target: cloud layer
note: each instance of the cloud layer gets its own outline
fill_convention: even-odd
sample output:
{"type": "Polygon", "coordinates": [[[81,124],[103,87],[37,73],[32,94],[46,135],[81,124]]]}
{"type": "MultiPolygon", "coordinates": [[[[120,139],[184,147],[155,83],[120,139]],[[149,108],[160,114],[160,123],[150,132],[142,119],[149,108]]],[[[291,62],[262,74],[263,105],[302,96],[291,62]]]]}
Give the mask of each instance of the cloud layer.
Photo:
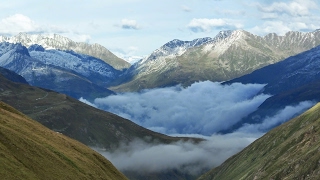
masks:
{"type": "Polygon", "coordinates": [[[104,98],[99,98],[94,101],[95,105],[100,108],[114,113],[131,120],[140,125],[155,131],[167,134],[198,134],[209,135],[228,128],[239,121],[243,117],[254,111],[262,102],[270,96],[265,94],[255,95],[265,86],[258,84],[251,84],[245,85],[238,83],[230,85],[222,85],[217,82],[206,81],[195,83],[185,89],[179,86],[148,90],[138,93],[127,93],[109,96],[104,98]]]}
{"type": "Polygon", "coordinates": [[[162,173],[169,171],[176,170],[186,174],[198,175],[211,168],[219,165],[229,157],[238,152],[249,144],[259,136],[255,135],[251,135],[240,133],[233,133],[235,134],[223,135],[213,135],[205,141],[195,144],[191,142],[178,142],[170,144],[148,144],[140,140],[136,140],[127,145],[123,144],[116,150],[112,152],[108,152],[97,149],[95,149],[108,159],[121,171],[131,171],[138,172],[142,174],[147,173],[162,173]]]}
{"type": "MultiPolygon", "coordinates": [[[[257,124],[245,124],[240,128],[229,134],[217,134],[216,132],[230,127],[240,119],[256,109],[270,95],[258,94],[265,85],[257,84],[242,84],[238,83],[227,85],[206,81],[196,83],[186,88],[178,86],[165,88],[147,90],[140,93],[127,93],[96,99],[92,105],[111,111],[128,118],[145,127],[174,136],[185,136],[202,138],[207,139],[199,143],[187,142],[179,142],[168,144],[152,143],[148,143],[138,139],[127,144],[122,144],[113,151],[104,151],[100,149],[95,149],[107,158],[120,170],[124,172],[128,171],[142,174],[161,173],[176,171],[192,175],[198,175],[210,169],[219,165],[231,156],[238,152],[272,128],[287,121],[303,112],[316,103],[309,101],[305,101],[293,106],[289,105],[271,117],[267,117],[257,124]]],[[[80,99],[84,102],[89,103],[85,99],[80,99]]]]}

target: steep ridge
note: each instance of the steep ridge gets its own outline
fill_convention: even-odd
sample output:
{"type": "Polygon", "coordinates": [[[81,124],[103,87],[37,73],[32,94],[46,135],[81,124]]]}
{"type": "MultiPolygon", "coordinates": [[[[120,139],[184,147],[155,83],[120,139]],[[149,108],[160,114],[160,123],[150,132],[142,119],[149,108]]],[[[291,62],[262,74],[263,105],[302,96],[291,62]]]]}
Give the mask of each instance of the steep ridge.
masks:
{"type": "Polygon", "coordinates": [[[288,57],[310,49],[320,44],[320,30],[308,33],[294,32],[289,32],[283,36],[279,36],[275,34],[270,34],[263,37],[257,36],[242,30],[236,30],[234,31],[225,31],[221,32],[213,39],[208,38],[200,43],[192,46],[185,46],[192,43],[174,43],[179,41],[175,40],[172,42],[166,43],[171,45],[168,51],[165,51],[169,45],[165,45],[154,51],[148,58],[133,65],[122,78],[123,84],[110,88],[116,91],[134,91],[143,89],[167,86],[179,84],[189,85],[197,81],[211,80],[212,81],[226,81],[250,73],[255,70],[282,60],[288,57]]]}
{"type": "Polygon", "coordinates": [[[101,60],[90,56],[80,54],[70,51],[46,50],[38,45],[33,45],[29,47],[29,50],[20,44],[15,44],[4,42],[0,44],[0,66],[7,68],[21,75],[32,85],[57,91],[71,96],[75,98],[83,97],[87,99],[95,98],[101,96],[106,96],[114,93],[106,88],[105,89],[106,84],[116,78],[120,72],[101,60]]]}
{"type": "Polygon", "coordinates": [[[0,173],[1,179],[81,179],[108,179],[112,180],[117,179],[127,179],[124,175],[115,168],[109,161],[99,154],[88,147],[76,141],[61,134],[52,131],[40,124],[24,115],[15,109],[0,101],[0,173]]]}
{"type": "Polygon", "coordinates": [[[44,125],[50,129],[68,136],[77,140],[89,146],[104,148],[109,149],[116,148],[121,143],[126,143],[136,139],[142,139],[148,142],[155,142],[168,143],[185,139],[183,138],[175,138],[151,131],[135,124],[128,120],[107,112],[97,109],[65,95],[48,90],[30,86],[25,84],[11,82],[1,75],[0,78],[0,100],[14,107],[28,116],[44,125]]]}
{"type": "Polygon", "coordinates": [[[46,49],[69,50],[75,51],[75,52],[92,56],[103,60],[107,63],[114,67],[115,69],[122,70],[129,68],[130,64],[124,60],[119,58],[112,53],[101,45],[97,44],[90,44],[82,42],[75,42],[67,38],[60,35],[55,34],[51,35],[37,34],[33,34],[19,33],[18,35],[11,37],[0,36],[0,42],[20,43],[25,46],[29,47],[34,44],[38,44],[42,46],[46,49]]]}
{"type": "Polygon", "coordinates": [[[207,173],[201,176],[198,180],[229,179],[319,179],[320,168],[319,164],[320,156],[319,150],[320,144],[320,125],[320,104],[318,104],[303,114],[272,130],[259,139],[254,142],[239,153],[230,158],[218,167],[211,170],[207,173]]]}

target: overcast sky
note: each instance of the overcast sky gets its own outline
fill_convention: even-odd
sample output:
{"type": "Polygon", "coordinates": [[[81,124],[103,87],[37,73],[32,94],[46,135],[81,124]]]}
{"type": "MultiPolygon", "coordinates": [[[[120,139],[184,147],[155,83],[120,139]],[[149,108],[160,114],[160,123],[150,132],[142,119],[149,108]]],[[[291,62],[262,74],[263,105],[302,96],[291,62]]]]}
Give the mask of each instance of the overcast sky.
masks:
{"type": "Polygon", "coordinates": [[[68,37],[76,41],[85,41],[91,43],[97,43],[101,44],[116,54],[126,56],[140,56],[147,55],[164,44],[173,39],[189,40],[202,37],[213,37],[221,30],[243,29],[258,35],[265,35],[266,33],[275,32],[281,35],[290,30],[301,31],[311,31],[320,28],[320,4],[318,0],[284,0],[280,1],[268,0],[167,0],[119,0],[115,1],[107,0],[61,0],[49,1],[31,0],[27,1],[21,0],[2,0],[0,6],[0,34],[9,36],[18,34],[19,32],[38,33],[57,33],[68,37]]]}

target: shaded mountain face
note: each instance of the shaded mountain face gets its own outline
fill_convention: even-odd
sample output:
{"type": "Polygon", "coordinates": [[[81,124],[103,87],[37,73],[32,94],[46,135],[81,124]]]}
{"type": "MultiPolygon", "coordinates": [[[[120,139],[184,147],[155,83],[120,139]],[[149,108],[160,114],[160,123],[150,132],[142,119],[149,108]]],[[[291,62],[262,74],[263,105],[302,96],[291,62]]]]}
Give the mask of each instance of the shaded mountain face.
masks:
{"type": "Polygon", "coordinates": [[[195,40],[196,43],[174,40],[168,43],[156,50],[148,57],[133,65],[122,77],[122,84],[111,88],[116,91],[134,91],[143,89],[175,85],[178,84],[189,85],[197,81],[211,80],[212,81],[226,81],[250,73],[255,70],[282,60],[288,57],[310,49],[320,44],[320,31],[316,31],[308,33],[294,32],[289,32],[284,36],[279,36],[275,34],[270,34],[266,36],[262,37],[254,35],[242,30],[228,31],[220,32],[215,38],[207,38],[195,40]]]}
{"type": "Polygon", "coordinates": [[[13,82],[25,84],[29,84],[28,83],[23,77],[19,75],[14,72],[4,68],[0,67],[0,74],[6,78],[7,79],[13,82]]]}
{"type": "Polygon", "coordinates": [[[319,150],[320,144],[319,135],[320,129],[320,104],[318,104],[300,116],[272,130],[259,139],[254,142],[239,153],[230,158],[218,167],[213,169],[199,178],[199,180],[228,179],[318,179],[320,170],[319,162],[320,158],[319,150]]]}
{"type": "Polygon", "coordinates": [[[53,90],[62,93],[64,93],[75,98],[83,97],[88,99],[92,99],[96,97],[111,95],[113,92],[104,87],[119,75],[120,71],[116,70],[101,60],[94,57],[76,53],[72,51],[46,50],[41,46],[37,45],[33,45],[29,47],[29,50],[20,44],[13,44],[4,42],[0,44],[0,66],[7,68],[19,74],[25,78],[29,84],[36,86],[53,90]]]}
{"type": "Polygon", "coordinates": [[[0,175],[2,179],[111,179],[128,179],[120,172],[105,158],[85,145],[63,135],[50,130],[39,123],[29,118],[10,106],[0,101],[0,162],[0,175]]]}
{"type": "Polygon", "coordinates": [[[32,45],[37,44],[42,46],[46,49],[51,49],[64,50],[73,51],[81,54],[85,54],[91,56],[101,59],[113,67],[118,70],[123,70],[129,68],[131,65],[124,60],[119,58],[112,53],[104,47],[98,44],[91,44],[80,42],[75,42],[65,37],[56,34],[52,35],[32,34],[21,33],[17,35],[12,37],[0,36],[0,41],[3,42],[20,43],[28,48],[32,45]]]}
{"type": "Polygon", "coordinates": [[[309,101],[320,102],[320,73],[319,69],[320,61],[320,46],[319,46],[310,50],[289,58],[277,63],[264,67],[249,74],[224,83],[229,84],[237,82],[244,83],[242,84],[253,83],[266,84],[265,88],[263,89],[261,93],[265,93],[273,95],[260,105],[258,109],[243,119],[226,132],[232,131],[240,127],[246,123],[252,124],[253,123],[260,123],[263,119],[275,115],[280,110],[289,105],[296,105],[303,101],[309,101]]]}
{"type": "Polygon", "coordinates": [[[227,82],[226,83],[240,82],[243,83],[254,83],[267,84],[263,91],[264,93],[277,94],[288,90],[293,89],[320,79],[320,45],[310,50],[288,58],[280,62],[265,67],[257,70],[251,73],[227,82]]]}
{"type": "Polygon", "coordinates": [[[143,139],[147,142],[155,142],[168,143],[184,139],[185,138],[175,138],[151,131],[135,124],[128,120],[107,112],[94,108],[68,96],[51,91],[19,83],[15,83],[8,80],[1,75],[0,78],[0,100],[16,108],[23,113],[44,125],[50,129],[68,136],[77,140],[89,146],[92,146],[110,149],[117,147],[121,142],[124,143],[129,142],[135,139],[143,139]]]}

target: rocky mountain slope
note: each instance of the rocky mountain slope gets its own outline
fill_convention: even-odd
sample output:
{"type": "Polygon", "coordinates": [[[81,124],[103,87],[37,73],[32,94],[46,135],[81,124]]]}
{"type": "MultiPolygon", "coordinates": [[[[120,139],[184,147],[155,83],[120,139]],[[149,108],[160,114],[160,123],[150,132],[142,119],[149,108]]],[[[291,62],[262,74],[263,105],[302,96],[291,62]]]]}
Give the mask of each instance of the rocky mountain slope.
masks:
{"type": "Polygon", "coordinates": [[[259,139],[254,142],[242,151],[230,158],[218,167],[213,169],[199,178],[199,180],[228,179],[319,179],[320,168],[319,164],[320,156],[319,150],[320,144],[320,128],[320,104],[318,104],[300,116],[272,130],[259,139]]]}
{"type": "Polygon", "coordinates": [[[308,33],[296,32],[289,32],[283,36],[279,36],[275,34],[269,34],[263,37],[257,36],[242,30],[236,30],[234,31],[228,31],[220,32],[216,37],[200,39],[199,43],[186,42],[175,40],[166,44],[153,52],[150,56],[145,59],[138,62],[131,67],[122,78],[121,85],[110,88],[116,91],[134,91],[143,89],[167,86],[179,84],[189,85],[197,81],[211,80],[212,81],[224,81],[236,78],[249,73],[264,66],[278,62],[288,57],[310,49],[320,44],[320,30],[308,33]]]}
{"type": "Polygon", "coordinates": [[[99,154],[88,147],[78,142],[63,135],[50,130],[16,110],[10,106],[0,101],[0,173],[1,179],[81,179],[127,179],[124,175],[115,168],[109,161],[99,154]]]}
{"type": "Polygon", "coordinates": [[[75,42],[67,38],[60,35],[55,34],[51,35],[37,34],[32,34],[20,33],[17,35],[12,37],[0,36],[0,42],[20,43],[28,48],[32,45],[37,44],[42,46],[46,49],[69,50],[71,50],[78,53],[83,54],[89,55],[103,60],[118,70],[123,70],[129,68],[131,65],[124,60],[119,58],[112,53],[107,49],[101,45],[97,44],[90,44],[82,42],[75,42]]]}
{"type": "Polygon", "coordinates": [[[28,49],[20,44],[15,44],[4,42],[0,43],[0,66],[7,68],[17,73],[22,76],[32,85],[57,91],[58,92],[67,94],[75,98],[83,97],[89,99],[101,96],[106,96],[114,93],[106,88],[107,84],[116,78],[122,72],[116,70],[106,63],[101,60],[94,57],[76,53],[72,51],[46,50],[38,45],[32,45],[28,49]]]}

